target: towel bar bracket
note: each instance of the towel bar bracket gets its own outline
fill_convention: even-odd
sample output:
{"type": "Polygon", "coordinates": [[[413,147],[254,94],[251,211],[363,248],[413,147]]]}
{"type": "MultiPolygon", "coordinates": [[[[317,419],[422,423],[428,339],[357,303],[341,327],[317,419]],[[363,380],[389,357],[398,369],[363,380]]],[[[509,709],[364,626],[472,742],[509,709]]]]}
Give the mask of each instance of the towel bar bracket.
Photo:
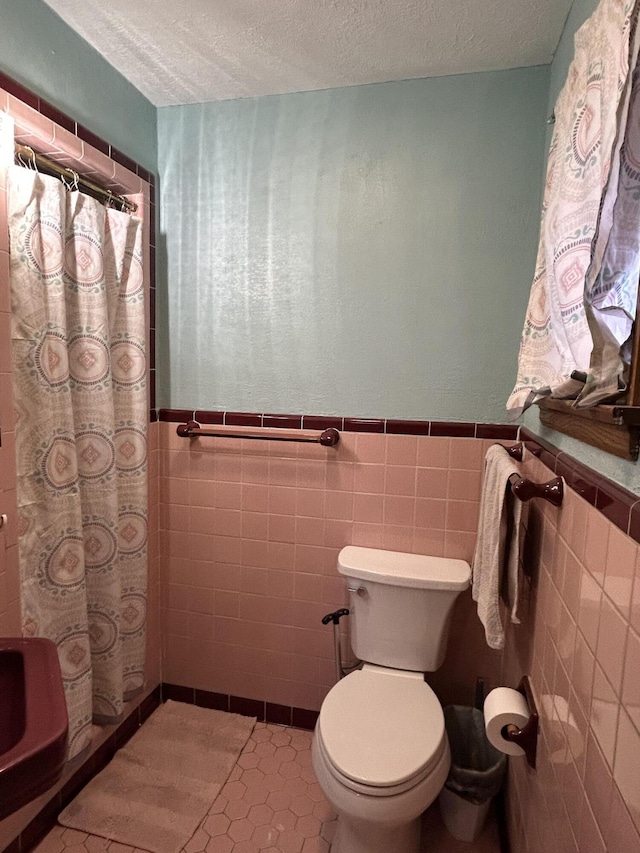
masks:
{"type": "Polygon", "coordinates": [[[564,493],[564,486],[562,478],[555,478],[546,483],[535,483],[529,480],[521,478],[518,474],[513,474],[508,478],[513,492],[520,500],[527,501],[536,497],[545,499],[557,507],[562,505],[564,493]]]}

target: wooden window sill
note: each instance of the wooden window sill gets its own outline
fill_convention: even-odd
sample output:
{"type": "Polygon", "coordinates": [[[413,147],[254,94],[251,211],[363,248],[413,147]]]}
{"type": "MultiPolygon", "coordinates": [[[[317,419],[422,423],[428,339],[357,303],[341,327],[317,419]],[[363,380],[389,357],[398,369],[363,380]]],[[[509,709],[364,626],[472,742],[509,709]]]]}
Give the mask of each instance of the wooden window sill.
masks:
{"type": "Polygon", "coordinates": [[[634,461],[638,459],[640,431],[640,406],[612,405],[601,405],[591,408],[580,409],[573,407],[570,401],[546,398],[538,401],[541,423],[547,427],[563,433],[621,458],[634,461]]]}

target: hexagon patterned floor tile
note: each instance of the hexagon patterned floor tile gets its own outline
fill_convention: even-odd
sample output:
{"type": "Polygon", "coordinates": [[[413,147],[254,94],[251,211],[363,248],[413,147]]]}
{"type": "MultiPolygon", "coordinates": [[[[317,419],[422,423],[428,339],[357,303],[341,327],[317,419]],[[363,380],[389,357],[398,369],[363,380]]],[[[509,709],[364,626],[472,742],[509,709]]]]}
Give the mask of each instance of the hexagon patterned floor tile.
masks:
{"type": "MultiPolygon", "coordinates": [[[[227,782],[196,832],[184,849],[183,853],[300,853],[328,853],[335,828],[335,816],[318,785],[311,766],[311,732],[269,724],[257,723],[227,782]]],[[[147,853],[128,846],[57,825],[35,849],[34,853],[147,853]]]]}
{"type": "MultiPolygon", "coordinates": [[[[336,817],[319,787],[311,766],[311,732],[258,722],[230,775],[208,814],[181,853],[329,853],[336,826],[336,817]]],[[[435,803],[425,814],[423,825],[423,849],[436,853],[496,853],[500,849],[495,820],[491,820],[476,843],[458,842],[446,832],[435,803]]],[[[148,853],[143,850],[57,825],[35,849],[36,853],[148,853]]]]}

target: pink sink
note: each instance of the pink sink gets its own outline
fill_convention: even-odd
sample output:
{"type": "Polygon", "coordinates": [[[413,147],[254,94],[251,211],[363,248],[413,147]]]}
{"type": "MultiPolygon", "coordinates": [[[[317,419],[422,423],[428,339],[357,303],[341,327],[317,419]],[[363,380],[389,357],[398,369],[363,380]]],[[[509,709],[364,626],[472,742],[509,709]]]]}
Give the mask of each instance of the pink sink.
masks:
{"type": "Polygon", "coordinates": [[[55,643],[43,638],[0,638],[0,820],[45,791],[55,783],[61,775],[66,759],[68,720],[60,669],[55,643]]]}

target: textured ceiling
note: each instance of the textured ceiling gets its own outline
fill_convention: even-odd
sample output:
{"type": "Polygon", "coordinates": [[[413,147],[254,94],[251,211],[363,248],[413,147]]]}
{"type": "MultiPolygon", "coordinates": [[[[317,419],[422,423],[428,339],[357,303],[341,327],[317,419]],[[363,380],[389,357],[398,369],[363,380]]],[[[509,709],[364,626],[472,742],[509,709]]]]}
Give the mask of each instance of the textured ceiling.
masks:
{"type": "Polygon", "coordinates": [[[63,19],[157,106],[329,88],[376,82],[511,68],[550,63],[572,0],[188,0],[45,0],[63,19]]]}

